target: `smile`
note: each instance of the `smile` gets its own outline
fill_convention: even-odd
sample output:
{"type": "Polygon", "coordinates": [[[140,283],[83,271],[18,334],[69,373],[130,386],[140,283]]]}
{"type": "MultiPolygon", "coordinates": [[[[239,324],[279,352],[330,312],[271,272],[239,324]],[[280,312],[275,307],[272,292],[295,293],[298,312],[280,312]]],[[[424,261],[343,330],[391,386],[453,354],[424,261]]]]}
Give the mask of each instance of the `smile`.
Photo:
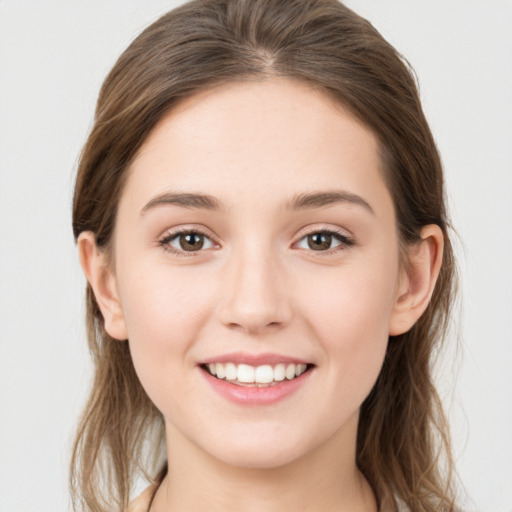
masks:
{"type": "Polygon", "coordinates": [[[282,363],[274,365],[267,365],[253,366],[246,364],[236,364],[231,361],[226,363],[213,363],[202,366],[208,373],[218,379],[227,381],[235,385],[253,387],[267,387],[276,385],[285,380],[292,380],[302,375],[308,369],[308,365],[291,363],[287,364],[282,363]]]}

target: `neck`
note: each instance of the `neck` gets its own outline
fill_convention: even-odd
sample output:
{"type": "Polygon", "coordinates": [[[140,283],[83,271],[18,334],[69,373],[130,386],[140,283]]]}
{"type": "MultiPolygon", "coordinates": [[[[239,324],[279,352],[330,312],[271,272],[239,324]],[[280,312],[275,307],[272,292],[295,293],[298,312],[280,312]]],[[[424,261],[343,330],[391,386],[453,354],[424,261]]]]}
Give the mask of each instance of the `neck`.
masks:
{"type": "Polygon", "coordinates": [[[334,512],[377,512],[377,505],[373,493],[367,481],[355,466],[355,430],[351,440],[345,435],[337,434],[317,448],[290,463],[278,467],[260,468],[235,467],[218,460],[196,446],[171,426],[167,425],[167,438],[169,467],[168,473],[155,498],[152,511],[159,512],[182,512],[192,510],[207,510],[213,512],[253,512],[264,510],[268,512],[281,512],[290,510],[334,512]]]}

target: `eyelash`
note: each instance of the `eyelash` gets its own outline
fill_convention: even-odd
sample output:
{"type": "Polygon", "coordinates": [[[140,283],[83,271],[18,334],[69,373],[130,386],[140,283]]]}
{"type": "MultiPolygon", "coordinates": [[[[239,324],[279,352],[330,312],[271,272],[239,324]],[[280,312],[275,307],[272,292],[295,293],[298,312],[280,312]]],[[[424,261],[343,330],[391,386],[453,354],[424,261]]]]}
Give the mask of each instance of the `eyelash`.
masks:
{"type": "MultiPolygon", "coordinates": [[[[214,243],[210,236],[200,229],[195,228],[193,229],[181,229],[165,235],[158,241],[158,245],[164,250],[181,257],[190,257],[199,256],[203,250],[191,251],[179,250],[169,245],[171,241],[175,240],[182,235],[199,235],[204,237],[214,243]]],[[[309,236],[314,235],[321,235],[330,236],[341,244],[325,251],[317,251],[311,250],[307,252],[317,253],[321,256],[326,256],[336,252],[346,250],[355,245],[354,239],[339,231],[325,228],[321,229],[314,229],[304,234],[294,246],[309,236]]]]}
{"type": "Polygon", "coordinates": [[[211,240],[210,236],[200,229],[196,228],[190,229],[181,229],[165,235],[158,241],[158,245],[164,250],[169,252],[175,255],[185,257],[190,257],[199,256],[202,250],[194,251],[189,251],[179,250],[171,246],[170,242],[182,235],[189,235],[193,234],[202,236],[207,239],[211,240]]]}
{"type": "Polygon", "coordinates": [[[344,251],[349,249],[355,245],[355,240],[342,232],[334,229],[321,228],[319,229],[314,229],[304,234],[296,244],[300,242],[309,236],[314,235],[322,235],[331,236],[333,239],[339,241],[340,245],[324,251],[318,251],[310,250],[309,252],[317,253],[321,256],[326,256],[330,255],[339,251],[344,251]]]}

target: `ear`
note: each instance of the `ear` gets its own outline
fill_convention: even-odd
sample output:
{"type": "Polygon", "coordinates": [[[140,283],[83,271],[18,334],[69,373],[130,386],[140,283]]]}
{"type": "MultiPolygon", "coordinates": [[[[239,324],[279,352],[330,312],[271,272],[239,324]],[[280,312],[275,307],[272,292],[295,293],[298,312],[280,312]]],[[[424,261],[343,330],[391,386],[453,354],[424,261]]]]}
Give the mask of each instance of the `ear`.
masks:
{"type": "Polygon", "coordinates": [[[96,240],[94,233],[87,231],[80,234],[77,241],[80,263],[88,281],[94,293],[95,297],[104,319],[104,327],[108,334],[113,338],[120,340],[125,340],[128,338],[125,320],[117,288],[115,275],[108,260],[107,254],[97,247],[96,240]]]}
{"type": "Polygon", "coordinates": [[[407,250],[408,260],[403,269],[400,278],[395,305],[394,305],[390,321],[389,333],[392,337],[409,331],[426,309],[430,301],[439,273],[442,261],[444,236],[440,227],[433,224],[423,227],[420,234],[421,240],[417,243],[411,244],[407,250]]]}

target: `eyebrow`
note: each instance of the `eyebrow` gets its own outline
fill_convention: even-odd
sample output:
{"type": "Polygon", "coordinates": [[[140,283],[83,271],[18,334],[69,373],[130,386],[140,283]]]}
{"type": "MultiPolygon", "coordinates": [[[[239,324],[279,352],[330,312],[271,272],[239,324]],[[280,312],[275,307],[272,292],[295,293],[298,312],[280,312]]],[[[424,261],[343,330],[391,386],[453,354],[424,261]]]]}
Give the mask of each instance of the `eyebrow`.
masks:
{"type": "Polygon", "coordinates": [[[302,193],[295,196],[291,201],[287,203],[287,208],[293,210],[310,209],[323,207],[343,203],[358,205],[362,207],[372,214],[375,214],[374,210],[368,202],[360,196],[346,191],[319,191],[321,192],[302,193]]]}
{"type": "MultiPolygon", "coordinates": [[[[317,191],[319,192],[302,193],[295,196],[286,203],[286,208],[290,210],[298,210],[319,208],[339,204],[347,203],[361,206],[369,212],[375,214],[373,209],[369,203],[360,196],[346,191],[317,191]]],[[[189,193],[167,192],[154,197],[141,209],[141,215],[146,214],[150,210],[163,205],[175,205],[191,209],[202,209],[214,211],[227,210],[215,196],[196,193],[189,193]]]]}
{"type": "Polygon", "coordinates": [[[223,209],[219,200],[213,196],[195,193],[184,193],[166,192],[151,199],[141,210],[141,215],[145,214],[150,210],[163,205],[175,205],[192,209],[204,209],[217,211],[223,209]]]}

